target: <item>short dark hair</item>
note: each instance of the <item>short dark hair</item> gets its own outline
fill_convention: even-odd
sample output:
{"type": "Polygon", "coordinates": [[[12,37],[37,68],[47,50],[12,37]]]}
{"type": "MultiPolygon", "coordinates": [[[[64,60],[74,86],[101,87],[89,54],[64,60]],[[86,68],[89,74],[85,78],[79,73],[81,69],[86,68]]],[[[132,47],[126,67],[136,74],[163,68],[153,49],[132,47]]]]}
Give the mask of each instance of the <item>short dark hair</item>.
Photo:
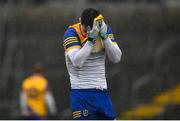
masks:
{"type": "Polygon", "coordinates": [[[93,8],[88,8],[84,10],[81,15],[81,24],[87,26],[85,27],[90,26],[92,30],[94,18],[96,18],[100,13],[96,10],[93,8]]]}
{"type": "Polygon", "coordinates": [[[44,66],[40,63],[36,63],[33,65],[33,69],[35,73],[43,73],[44,71],[44,66]]]}

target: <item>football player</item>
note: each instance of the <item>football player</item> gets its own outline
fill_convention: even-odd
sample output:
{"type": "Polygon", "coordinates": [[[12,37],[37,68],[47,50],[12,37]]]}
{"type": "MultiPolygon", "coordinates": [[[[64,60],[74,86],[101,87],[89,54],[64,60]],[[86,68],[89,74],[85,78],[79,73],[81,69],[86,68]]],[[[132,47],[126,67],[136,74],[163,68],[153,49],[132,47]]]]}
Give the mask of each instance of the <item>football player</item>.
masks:
{"type": "Polygon", "coordinates": [[[92,8],[88,8],[83,11],[81,15],[80,22],[73,25],[69,26],[64,35],[64,42],[63,47],[64,45],[66,64],[67,68],[70,78],[71,86],[70,99],[72,114],[73,119],[89,119],[93,120],[98,119],[115,119],[116,115],[111,101],[108,95],[107,88],[107,84],[105,74],[105,64],[106,54],[110,61],[116,63],[120,62],[122,53],[114,38],[111,28],[106,24],[103,16],[96,10],[92,8]]]}
{"type": "Polygon", "coordinates": [[[23,80],[22,86],[22,90],[20,94],[20,100],[21,112],[22,116],[26,119],[32,119],[30,120],[39,119],[47,119],[48,116],[54,116],[56,113],[56,109],[55,102],[53,96],[51,92],[48,88],[48,81],[44,76],[42,73],[43,72],[43,68],[41,64],[35,64],[34,69],[34,73],[23,80]]]}

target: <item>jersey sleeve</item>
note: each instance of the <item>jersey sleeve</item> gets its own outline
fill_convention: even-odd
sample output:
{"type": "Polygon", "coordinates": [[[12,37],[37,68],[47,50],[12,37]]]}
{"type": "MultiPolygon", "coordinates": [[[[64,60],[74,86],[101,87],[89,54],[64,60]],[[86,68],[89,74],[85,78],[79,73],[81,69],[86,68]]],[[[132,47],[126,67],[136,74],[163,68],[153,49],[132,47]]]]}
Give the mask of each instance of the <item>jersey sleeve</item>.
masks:
{"type": "Polygon", "coordinates": [[[76,32],[74,28],[68,28],[65,33],[63,39],[63,46],[65,51],[68,52],[68,51],[73,49],[76,48],[80,49],[81,47],[81,45],[78,39],[77,33],[76,32]]]}
{"type": "Polygon", "coordinates": [[[110,26],[107,26],[107,33],[109,38],[110,38],[114,45],[115,43],[116,45],[116,42],[114,38],[114,36],[112,30],[110,26]]]}

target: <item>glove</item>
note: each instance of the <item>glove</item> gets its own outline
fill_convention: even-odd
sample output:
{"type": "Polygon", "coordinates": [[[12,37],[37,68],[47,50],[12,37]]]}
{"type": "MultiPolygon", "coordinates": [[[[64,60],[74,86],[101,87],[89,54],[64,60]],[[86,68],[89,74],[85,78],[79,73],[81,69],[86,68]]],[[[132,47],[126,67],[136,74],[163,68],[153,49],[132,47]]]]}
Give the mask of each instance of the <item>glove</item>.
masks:
{"type": "Polygon", "coordinates": [[[93,43],[94,44],[95,44],[97,36],[98,36],[99,32],[99,27],[98,22],[96,22],[93,24],[92,31],[89,25],[87,28],[87,33],[88,39],[87,40],[93,43]]]}
{"type": "Polygon", "coordinates": [[[100,25],[100,36],[102,39],[103,40],[107,38],[108,37],[107,30],[107,26],[102,18],[100,25]]]}

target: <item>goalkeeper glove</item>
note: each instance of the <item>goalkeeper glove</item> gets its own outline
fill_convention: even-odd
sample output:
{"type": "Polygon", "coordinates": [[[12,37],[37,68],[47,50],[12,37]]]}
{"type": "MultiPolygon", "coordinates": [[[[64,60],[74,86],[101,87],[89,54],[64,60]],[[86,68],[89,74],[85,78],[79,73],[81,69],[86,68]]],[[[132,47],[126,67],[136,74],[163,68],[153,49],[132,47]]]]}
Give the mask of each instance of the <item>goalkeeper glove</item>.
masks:
{"type": "Polygon", "coordinates": [[[107,26],[104,21],[103,19],[99,22],[101,22],[100,25],[100,36],[102,39],[103,40],[107,38],[108,37],[107,30],[107,26]]]}
{"type": "Polygon", "coordinates": [[[89,25],[87,28],[87,33],[88,39],[87,40],[91,42],[93,43],[91,44],[95,44],[97,36],[98,36],[99,32],[98,23],[94,23],[92,29],[91,29],[89,25]]]}

